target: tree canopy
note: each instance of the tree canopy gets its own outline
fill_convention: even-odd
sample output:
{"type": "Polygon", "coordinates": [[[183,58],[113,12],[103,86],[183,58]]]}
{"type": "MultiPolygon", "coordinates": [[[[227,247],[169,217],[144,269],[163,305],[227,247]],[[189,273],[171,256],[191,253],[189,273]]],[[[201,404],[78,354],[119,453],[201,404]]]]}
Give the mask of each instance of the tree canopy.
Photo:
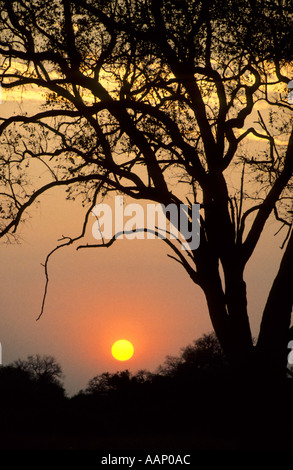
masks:
{"type": "Polygon", "coordinates": [[[45,192],[55,187],[66,187],[70,198],[76,198],[88,207],[79,238],[64,238],[57,248],[82,239],[92,208],[110,191],[120,192],[132,198],[154,201],[163,204],[201,203],[201,228],[199,249],[183,252],[173,243],[174,255],[195,283],[203,289],[215,331],[225,352],[232,357],[236,350],[247,357],[253,348],[247,308],[247,296],[243,272],[258,243],[267,221],[273,214],[288,230],[284,243],[284,256],[265,307],[258,346],[275,356],[285,352],[292,309],[292,290],[289,285],[293,267],[292,200],[293,144],[291,105],[287,102],[287,85],[292,77],[292,3],[286,0],[196,1],[159,0],[92,0],[14,1],[2,0],[0,27],[1,82],[3,89],[11,92],[37,90],[44,95],[44,105],[35,112],[3,117],[0,122],[1,144],[0,178],[1,188],[1,236],[5,237],[16,231],[28,208],[45,192]],[[44,177],[32,177],[33,169],[42,166],[48,171],[44,177]]]}
{"type": "Polygon", "coordinates": [[[60,379],[64,376],[60,365],[53,356],[41,356],[37,354],[33,356],[29,356],[26,360],[19,359],[14,362],[12,366],[18,369],[27,373],[30,377],[33,380],[41,382],[45,384],[53,384],[62,385],[60,379]]]}

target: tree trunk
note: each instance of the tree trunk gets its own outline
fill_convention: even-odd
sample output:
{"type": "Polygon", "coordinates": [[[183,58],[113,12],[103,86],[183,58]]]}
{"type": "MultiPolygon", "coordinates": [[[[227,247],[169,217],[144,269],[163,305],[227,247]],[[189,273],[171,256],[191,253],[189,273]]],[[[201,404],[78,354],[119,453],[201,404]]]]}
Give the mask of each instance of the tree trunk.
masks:
{"type": "Polygon", "coordinates": [[[281,261],[279,269],[270,291],[264,310],[260,330],[257,346],[257,353],[263,367],[271,373],[284,376],[286,370],[287,362],[289,334],[293,301],[293,232],[291,228],[291,234],[289,238],[285,252],[281,261]]]}
{"type": "Polygon", "coordinates": [[[210,316],[215,332],[227,358],[231,364],[237,367],[245,367],[250,361],[253,350],[253,346],[250,327],[247,312],[247,306],[246,285],[240,272],[232,271],[229,276],[228,285],[224,293],[220,274],[210,267],[208,269],[208,276],[204,283],[204,289],[210,316]]]}
{"type": "Polygon", "coordinates": [[[251,355],[253,350],[253,344],[247,309],[247,297],[246,284],[243,278],[243,274],[236,269],[230,272],[226,282],[227,286],[225,292],[226,300],[233,340],[233,353],[235,357],[233,362],[243,366],[250,362],[251,355]]]}

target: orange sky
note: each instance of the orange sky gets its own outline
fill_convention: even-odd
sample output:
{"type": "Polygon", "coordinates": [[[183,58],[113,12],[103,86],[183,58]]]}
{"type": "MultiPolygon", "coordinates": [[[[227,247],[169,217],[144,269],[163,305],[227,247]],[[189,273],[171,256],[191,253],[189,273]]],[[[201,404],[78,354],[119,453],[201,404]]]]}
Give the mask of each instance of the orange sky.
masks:
{"type": "MultiPolygon", "coordinates": [[[[80,210],[76,204],[63,201],[62,194],[52,193],[42,198],[41,205],[32,210],[32,219],[21,229],[22,241],[20,245],[0,246],[1,263],[0,268],[1,294],[0,306],[1,316],[1,339],[4,364],[31,354],[51,354],[61,363],[65,376],[65,386],[70,394],[78,392],[93,376],[106,371],[113,372],[127,368],[134,372],[144,368],[153,371],[163,362],[167,354],[178,355],[181,349],[203,333],[212,330],[202,291],[193,284],[180,266],[167,257],[167,250],[164,243],[158,240],[118,240],[110,249],[76,250],[72,247],[59,250],[51,260],[49,266],[50,282],[45,310],[40,320],[36,321],[40,309],[45,279],[41,264],[60,236],[77,234],[80,226],[80,210]],[[129,339],[136,349],[133,358],[123,363],[114,359],[111,354],[111,347],[114,341],[121,338],[129,339]]],[[[247,268],[249,300],[253,329],[257,333],[259,314],[265,298],[265,292],[270,284],[277,266],[279,239],[270,239],[274,243],[269,249],[271,256],[267,256],[268,245],[256,252],[256,263],[247,268]]]]}
{"type": "MultiPolygon", "coordinates": [[[[65,387],[70,395],[85,387],[92,377],[106,371],[113,372],[127,368],[133,372],[143,369],[154,371],[162,363],[167,355],[178,355],[183,347],[212,329],[203,294],[178,264],[167,257],[168,249],[161,240],[119,240],[109,249],[84,250],[76,251],[74,247],[60,249],[49,263],[50,284],[44,313],[40,320],[36,321],[41,305],[45,279],[41,264],[61,236],[75,236],[81,231],[82,213],[77,203],[65,202],[62,191],[54,190],[42,197],[41,204],[30,209],[31,218],[21,229],[21,243],[17,245],[0,245],[0,283],[1,287],[0,308],[0,339],[4,366],[19,358],[25,359],[29,354],[40,354],[53,355],[62,366],[65,376],[65,387]],[[121,338],[128,339],[133,343],[135,351],[133,358],[123,363],[114,359],[111,354],[111,347],[114,341],[121,338]]],[[[253,334],[257,334],[260,315],[267,292],[278,266],[282,234],[278,237],[271,236],[276,230],[276,226],[272,225],[267,228],[270,235],[256,251],[253,263],[249,264],[246,271],[249,299],[248,305],[252,320],[253,334]]],[[[1,106],[2,115],[10,111],[11,103],[5,101],[1,106]]]]}
{"type": "Polygon", "coordinates": [[[80,226],[80,212],[72,202],[65,203],[53,193],[43,198],[39,207],[35,208],[33,216],[22,229],[22,245],[0,246],[1,260],[0,274],[1,284],[1,340],[3,348],[3,364],[34,353],[54,355],[62,365],[66,376],[66,383],[70,390],[83,387],[92,376],[105,371],[114,371],[129,368],[134,371],[144,368],[153,370],[162,363],[167,354],[178,354],[180,349],[211,328],[205,309],[205,302],[201,292],[178,265],[167,257],[167,250],[161,240],[118,240],[110,249],[79,250],[65,248],[52,257],[49,266],[50,282],[45,310],[40,320],[36,321],[40,309],[45,279],[41,264],[60,236],[76,234],[80,226]],[[119,338],[129,339],[134,345],[135,353],[132,359],[124,363],[117,362],[111,355],[111,345],[119,338]]]}

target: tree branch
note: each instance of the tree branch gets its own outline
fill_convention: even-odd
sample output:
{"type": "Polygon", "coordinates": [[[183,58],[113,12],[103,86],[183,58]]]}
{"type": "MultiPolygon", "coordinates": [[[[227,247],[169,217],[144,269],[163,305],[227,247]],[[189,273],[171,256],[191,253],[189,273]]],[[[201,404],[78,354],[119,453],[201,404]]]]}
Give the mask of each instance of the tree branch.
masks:
{"type": "Polygon", "coordinates": [[[292,129],[287,149],[285,159],[284,169],[274,183],[267,195],[264,201],[260,206],[246,239],[243,244],[242,251],[242,259],[244,264],[246,263],[252,254],[261,234],[265,224],[282,192],[288,183],[293,173],[293,131],[292,129]]]}
{"type": "MultiPolygon", "coordinates": [[[[122,235],[131,235],[135,233],[139,233],[144,232],[150,233],[163,240],[176,254],[180,260],[180,263],[183,265],[187,272],[194,282],[200,285],[201,281],[197,273],[191,266],[181,252],[170,240],[160,233],[159,229],[154,230],[146,228],[136,228],[135,231],[129,230],[122,230],[114,234],[112,238],[107,242],[103,240],[102,244],[93,244],[79,245],[76,250],[84,249],[99,248],[108,248],[112,246],[117,239],[122,235]]],[[[177,242],[182,245],[184,244],[177,238],[177,242]]],[[[187,250],[187,256],[192,256],[187,250]]]]}

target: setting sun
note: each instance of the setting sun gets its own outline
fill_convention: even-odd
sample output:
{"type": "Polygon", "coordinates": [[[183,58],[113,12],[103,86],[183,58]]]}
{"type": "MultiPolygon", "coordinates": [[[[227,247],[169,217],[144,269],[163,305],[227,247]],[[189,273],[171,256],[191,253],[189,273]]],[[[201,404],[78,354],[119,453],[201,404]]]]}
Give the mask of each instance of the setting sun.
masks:
{"type": "Polygon", "coordinates": [[[115,342],[112,347],[111,351],[114,358],[120,361],[124,361],[128,360],[132,357],[134,352],[134,348],[131,342],[122,339],[115,342]]]}

